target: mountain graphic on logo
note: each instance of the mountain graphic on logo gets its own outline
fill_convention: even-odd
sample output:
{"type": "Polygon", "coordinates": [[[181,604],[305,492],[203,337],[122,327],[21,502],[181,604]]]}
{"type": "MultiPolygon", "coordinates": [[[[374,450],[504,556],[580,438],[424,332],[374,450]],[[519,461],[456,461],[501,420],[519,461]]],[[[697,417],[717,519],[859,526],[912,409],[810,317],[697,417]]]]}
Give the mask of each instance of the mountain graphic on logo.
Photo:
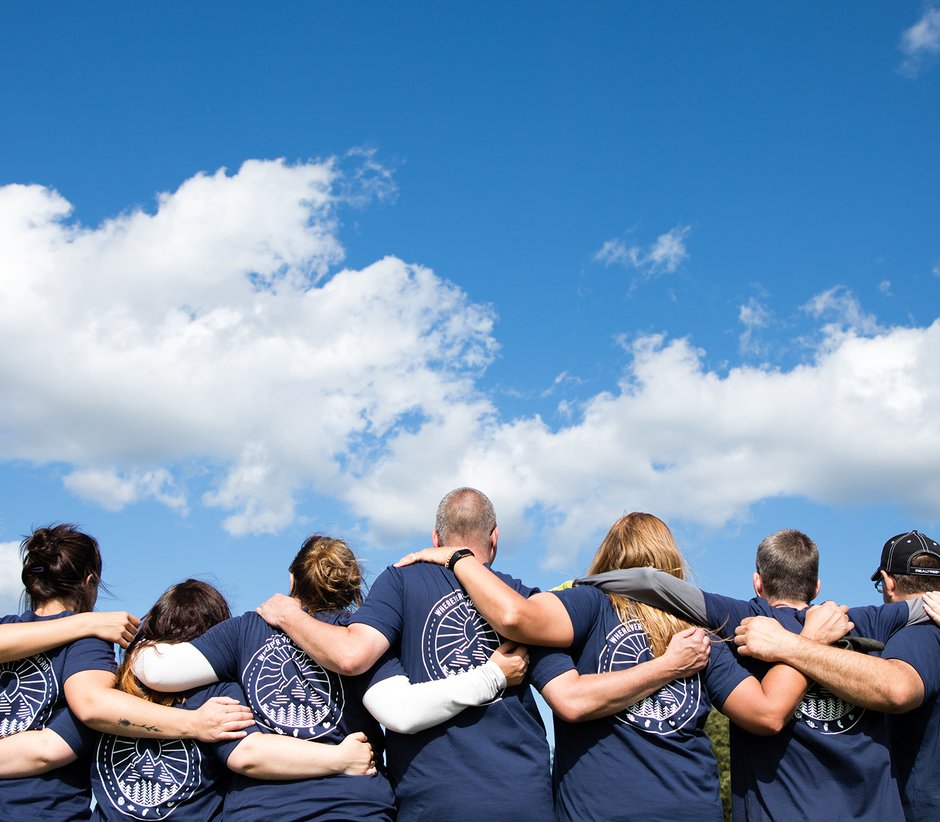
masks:
{"type": "Polygon", "coordinates": [[[0,738],[28,729],[33,717],[33,713],[29,704],[21,694],[17,694],[12,698],[4,692],[0,697],[0,738]]]}
{"type": "Polygon", "coordinates": [[[329,711],[329,706],[321,693],[299,677],[295,675],[271,692],[261,708],[279,725],[291,727],[311,727],[319,723],[329,711]]]}
{"type": "Polygon", "coordinates": [[[152,807],[162,804],[171,798],[176,792],[178,787],[175,780],[169,770],[161,760],[148,750],[129,764],[119,776],[122,793],[138,805],[152,807]]]}

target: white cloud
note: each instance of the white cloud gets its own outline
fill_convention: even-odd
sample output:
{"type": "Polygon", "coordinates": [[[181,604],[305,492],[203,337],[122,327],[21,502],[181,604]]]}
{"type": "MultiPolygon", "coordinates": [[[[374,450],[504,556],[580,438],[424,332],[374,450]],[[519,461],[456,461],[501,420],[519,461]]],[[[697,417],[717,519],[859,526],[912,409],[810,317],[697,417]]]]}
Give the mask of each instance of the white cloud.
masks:
{"type": "Polygon", "coordinates": [[[823,503],[895,502],[935,520],[940,514],[940,424],[934,411],[940,401],[940,321],[926,329],[895,328],[866,339],[849,330],[823,347],[815,361],[785,372],[768,368],[736,367],[724,376],[703,367],[703,354],[684,339],[667,342],[661,335],[638,339],[618,389],[591,398],[577,423],[553,431],[537,417],[503,422],[486,413],[459,421],[452,416],[432,422],[420,435],[402,435],[393,442],[390,453],[349,492],[356,507],[379,531],[399,532],[401,523],[431,510],[440,489],[466,482],[490,491],[509,533],[526,533],[526,511],[537,509],[550,521],[541,534],[549,565],[568,561],[622,511],[651,510],[662,516],[718,526],[745,515],[750,504],[770,497],[797,495],[823,503]]]}
{"type": "Polygon", "coordinates": [[[892,296],[892,284],[890,280],[883,280],[877,286],[878,290],[882,295],[887,296],[892,296]]]}
{"type": "Polygon", "coordinates": [[[674,273],[688,257],[685,240],[691,230],[691,226],[677,226],[666,233],[659,235],[654,243],[645,250],[638,244],[626,245],[622,239],[614,239],[606,241],[593,259],[606,265],[616,264],[638,271],[647,279],[663,273],[674,273]]]}
{"type": "Polygon", "coordinates": [[[0,347],[16,354],[0,360],[0,437],[3,458],[62,463],[73,467],[65,482],[72,491],[114,509],[149,496],[183,512],[191,500],[175,469],[193,459],[221,469],[222,475],[202,502],[229,510],[228,528],[237,533],[277,530],[293,517],[293,494],[303,486],[333,492],[344,469],[377,449],[402,418],[420,419],[442,403],[462,400],[473,391],[473,378],[493,357],[492,312],[428,270],[388,257],[360,271],[345,270],[323,279],[344,252],[336,236],[337,170],[331,162],[301,164],[249,161],[235,174],[198,175],[159,199],[155,213],[134,211],[89,229],[66,221],[72,207],[56,192],[37,186],[0,187],[0,347]]]}
{"type": "Polygon", "coordinates": [[[923,16],[912,26],[902,33],[900,48],[905,57],[900,66],[901,73],[907,76],[914,77],[940,54],[940,9],[931,6],[925,9],[923,16]]]}
{"type": "Polygon", "coordinates": [[[18,613],[20,604],[20,596],[23,591],[21,580],[22,563],[20,559],[18,542],[1,542],[0,547],[0,614],[18,613]]]}
{"type": "Polygon", "coordinates": [[[752,296],[747,302],[739,307],[739,320],[744,327],[744,331],[739,336],[739,348],[743,353],[760,354],[762,349],[754,337],[755,330],[766,328],[770,320],[770,313],[766,307],[752,296]]]}
{"type": "MultiPolygon", "coordinates": [[[[219,507],[232,534],[278,530],[294,519],[297,491],[309,489],[345,502],[377,541],[425,529],[443,491],[466,482],[492,494],[506,533],[520,537],[535,527],[552,564],[572,555],[623,510],[644,509],[672,518],[718,525],[745,515],[750,504],[769,497],[795,495],[826,503],[896,502],[935,520],[940,518],[940,421],[940,320],[927,328],[882,328],[844,287],[831,289],[810,299],[806,311],[825,324],[815,359],[788,371],[761,366],[709,371],[703,353],[685,339],[617,337],[624,351],[622,378],[611,390],[563,404],[571,423],[554,429],[537,416],[503,419],[476,381],[496,353],[493,312],[427,269],[389,257],[361,269],[327,274],[341,257],[335,210],[342,187],[333,163],[248,162],[235,174],[200,175],[160,198],[156,213],[132,212],[92,228],[67,222],[70,206],[55,192],[36,186],[0,187],[0,347],[16,355],[0,358],[0,458],[66,465],[68,488],[112,508],[152,498],[180,512],[197,505],[219,507]],[[186,487],[191,475],[209,476],[209,490],[186,487]]],[[[765,307],[755,302],[742,307],[741,321],[754,329],[769,321],[765,307]]]]}
{"type": "Polygon", "coordinates": [[[866,335],[871,335],[883,331],[875,316],[864,311],[856,297],[845,286],[836,286],[814,296],[803,306],[803,310],[818,319],[828,318],[829,322],[822,328],[826,337],[833,337],[845,332],[850,332],[866,335]]]}

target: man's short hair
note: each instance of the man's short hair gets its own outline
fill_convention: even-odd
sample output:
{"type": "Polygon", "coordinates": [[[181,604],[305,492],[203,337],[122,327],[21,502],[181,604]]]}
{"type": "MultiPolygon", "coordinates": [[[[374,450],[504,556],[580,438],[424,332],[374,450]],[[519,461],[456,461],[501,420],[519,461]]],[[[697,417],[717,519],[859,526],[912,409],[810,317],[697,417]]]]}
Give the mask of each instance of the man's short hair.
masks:
{"type": "Polygon", "coordinates": [[[441,501],[437,510],[435,528],[442,545],[451,545],[454,538],[461,538],[465,540],[485,542],[497,526],[494,508],[490,500],[479,490],[467,487],[463,487],[450,491],[441,501]]]}
{"type": "Polygon", "coordinates": [[[765,594],[768,599],[788,600],[809,603],[817,594],[819,556],[816,544],[805,534],[795,529],[785,529],[770,534],[759,543],[756,560],[756,569],[761,576],[765,594]]]}
{"type": "MultiPolygon", "coordinates": [[[[940,591],[940,576],[928,576],[912,574],[892,574],[896,584],[895,590],[899,593],[907,595],[924,593],[934,591],[940,591]]],[[[922,554],[911,558],[910,563],[911,567],[924,568],[933,568],[940,569],[940,558],[931,554],[922,554]]]]}

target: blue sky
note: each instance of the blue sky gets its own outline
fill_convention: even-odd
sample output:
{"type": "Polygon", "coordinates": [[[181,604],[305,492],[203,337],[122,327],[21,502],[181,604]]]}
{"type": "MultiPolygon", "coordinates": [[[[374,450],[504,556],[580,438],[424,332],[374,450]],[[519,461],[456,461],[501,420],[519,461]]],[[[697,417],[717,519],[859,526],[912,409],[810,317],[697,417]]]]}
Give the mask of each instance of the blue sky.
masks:
{"type": "Polygon", "coordinates": [[[472,484],[492,495],[501,523],[500,566],[532,584],[549,585],[582,570],[606,528],[623,512],[648,509],[670,522],[704,587],[746,596],[754,549],[762,535],[785,526],[806,530],[822,548],[823,594],[854,604],[875,601],[868,579],[885,538],[914,527],[936,536],[940,519],[940,299],[940,165],[940,8],[920,3],[756,4],[276,4],[227,3],[104,6],[94,14],[72,4],[6,4],[0,12],[0,111],[0,526],[0,599],[13,611],[18,589],[15,543],[36,524],[74,520],[99,537],[114,598],[101,604],[142,612],[166,585],[192,574],[213,577],[241,610],[284,588],[291,555],[311,530],[346,536],[375,573],[406,550],[427,545],[437,499],[455,485],[472,484]]]}

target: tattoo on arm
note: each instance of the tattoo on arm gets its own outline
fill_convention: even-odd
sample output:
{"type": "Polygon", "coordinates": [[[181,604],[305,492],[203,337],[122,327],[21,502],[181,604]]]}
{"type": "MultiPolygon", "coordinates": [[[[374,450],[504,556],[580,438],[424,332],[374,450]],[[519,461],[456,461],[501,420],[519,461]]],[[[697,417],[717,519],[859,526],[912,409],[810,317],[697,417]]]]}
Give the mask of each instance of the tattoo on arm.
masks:
{"type": "Polygon", "coordinates": [[[139,724],[135,723],[123,718],[117,720],[117,724],[123,727],[133,727],[138,728],[155,733],[162,733],[161,729],[156,726],[139,724]]]}

